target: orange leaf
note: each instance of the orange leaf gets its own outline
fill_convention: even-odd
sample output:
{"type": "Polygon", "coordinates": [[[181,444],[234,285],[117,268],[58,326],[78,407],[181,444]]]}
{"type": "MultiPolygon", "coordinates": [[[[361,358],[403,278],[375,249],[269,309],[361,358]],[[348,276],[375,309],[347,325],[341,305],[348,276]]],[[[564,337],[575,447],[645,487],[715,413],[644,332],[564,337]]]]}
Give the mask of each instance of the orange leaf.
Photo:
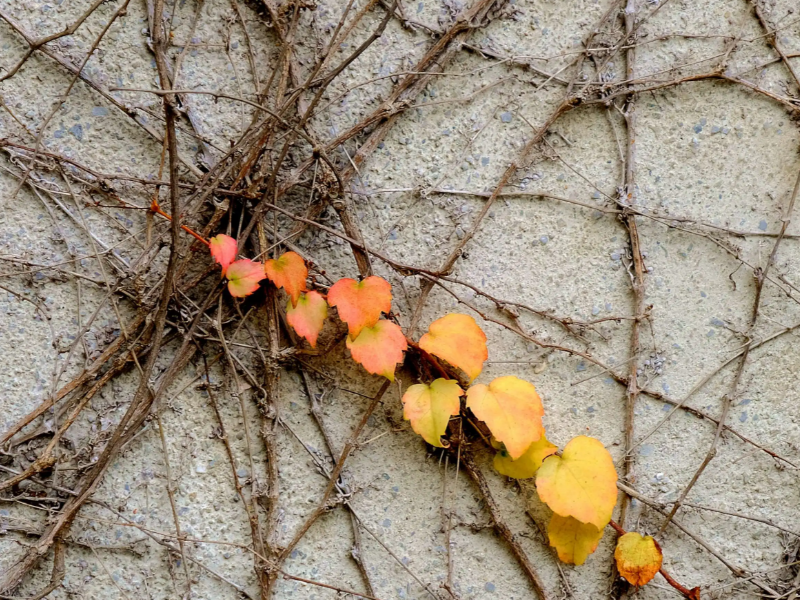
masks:
{"type": "Polygon", "coordinates": [[[356,340],[346,339],[346,346],[351,352],[353,360],[361,364],[369,373],[381,375],[394,382],[395,366],[403,360],[403,353],[407,348],[406,338],[399,326],[389,320],[380,320],[372,327],[363,328],[356,340]]]}
{"type": "Polygon", "coordinates": [[[292,305],[291,300],[287,305],[286,315],[288,322],[300,336],[306,339],[312,347],[316,347],[317,339],[327,316],[327,304],[324,298],[319,292],[311,291],[300,295],[296,306],[292,305]]]}
{"type": "Polygon", "coordinates": [[[431,323],[429,330],[420,340],[419,344],[422,349],[445,360],[452,365],[462,369],[469,377],[472,382],[480,373],[484,363],[488,357],[488,350],[486,344],[486,336],[471,316],[462,314],[452,313],[431,323]]]}
{"type": "Polygon", "coordinates": [[[548,525],[548,532],[549,544],[556,548],[560,560],[566,563],[582,565],[588,556],[595,551],[603,534],[603,529],[598,530],[594,525],[581,522],[571,517],[563,517],[554,513],[548,525]]]}
{"type": "Polygon", "coordinates": [[[617,477],[612,458],[599,440],[585,436],[578,436],[568,443],[560,456],[549,456],[537,472],[536,485],[540,498],[556,513],[564,517],[571,516],[584,523],[590,523],[602,530],[610,521],[617,497],[617,477]]]}
{"type": "Polygon", "coordinates": [[[266,275],[275,286],[279,288],[283,288],[289,295],[291,299],[292,305],[296,307],[300,294],[306,290],[306,280],[308,275],[308,271],[305,262],[301,256],[294,252],[288,251],[282,255],[277,259],[270,259],[264,265],[264,271],[266,275]]]}
{"type": "Polygon", "coordinates": [[[548,456],[556,452],[558,448],[548,440],[543,433],[540,439],[532,444],[519,459],[513,460],[505,449],[501,449],[495,455],[493,464],[496,470],[502,475],[518,479],[525,479],[532,478],[541,466],[544,459],[548,456]]]}
{"type": "Polygon", "coordinates": [[[362,329],[372,327],[378,322],[381,314],[390,312],[392,299],[391,285],[381,277],[371,276],[360,282],[347,278],[341,279],[332,286],[328,293],[328,301],[331,306],[337,308],[340,319],[348,325],[350,338],[355,340],[359,335],[362,329]]]}
{"type": "Polygon", "coordinates": [[[259,282],[264,279],[263,265],[259,262],[255,262],[248,259],[241,259],[234,262],[227,268],[226,275],[228,279],[228,289],[232,296],[237,297],[245,297],[257,290],[259,286],[259,282]]]}
{"type": "Polygon", "coordinates": [[[505,376],[494,379],[489,385],[479,384],[470,387],[467,393],[467,405],[478,418],[486,423],[495,438],[504,443],[512,460],[518,460],[532,444],[540,439],[544,432],[541,420],[544,412],[540,398],[533,385],[514,376],[505,376]]]}
{"type": "Polygon", "coordinates": [[[614,555],[620,575],[626,579],[629,583],[635,586],[642,586],[649,582],[661,568],[663,556],[659,544],[650,536],[643,536],[636,532],[629,532],[619,538],[614,555]]]}
{"type": "Polygon", "coordinates": [[[229,266],[235,259],[237,254],[237,241],[233,238],[224,234],[220,234],[209,239],[209,247],[211,255],[216,262],[222,266],[222,274],[224,277],[229,266]]]}
{"type": "Polygon", "coordinates": [[[445,433],[450,417],[458,414],[460,410],[460,398],[464,393],[456,381],[440,378],[433,381],[430,385],[420,384],[410,386],[402,397],[402,402],[404,406],[404,418],[410,421],[413,430],[424,438],[426,442],[437,447],[444,447],[440,438],[445,433]]]}

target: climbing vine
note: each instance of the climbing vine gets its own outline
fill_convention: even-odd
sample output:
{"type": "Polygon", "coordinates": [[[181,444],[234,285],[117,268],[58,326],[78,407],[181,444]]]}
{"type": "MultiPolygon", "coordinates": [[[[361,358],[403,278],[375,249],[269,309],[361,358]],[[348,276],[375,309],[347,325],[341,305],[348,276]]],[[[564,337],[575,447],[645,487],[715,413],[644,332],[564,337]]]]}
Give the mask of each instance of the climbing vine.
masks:
{"type": "MultiPolygon", "coordinates": [[[[546,529],[550,542],[563,562],[581,565],[597,547],[617,503],[617,473],[611,456],[599,440],[586,436],[577,436],[560,449],[547,440],[543,424],[544,406],[534,385],[515,376],[498,376],[488,384],[476,383],[489,356],[486,335],[470,315],[450,313],[434,321],[418,342],[410,341],[391,318],[392,286],[382,277],[371,276],[359,281],[346,277],[335,282],[325,295],[307,287],[308,269],[301,256],[291,251],[262,264],[246,258],[237,259],[237,241],[222,233],[209,240],[210,254],[220,266],[232,297],[240,299],[253,293],[264,279],[287,294],[286,318],[297,334],[314,348],[331,306],[348,329],[346,344],[352,358],[368,372],[392,381],[409,345],[420,349],[439,371],[448,374],[442,364],[460,370],[472,385],[463,390],[457,379],[442,377],[410,386],[402,396],[403,413],[414,431],[433,447],[449,448],[448,430],[452,418],[473,415],[487,427],[495,451],[494,466],[499,473],[515,479],[535,479],[539,498],[554,512],[546,529]]],[[[653,538],[630,531],[619,538],[614,556],[620,575],[635,587],[647,584],[661,568],[662,552],[653,538]]]]}

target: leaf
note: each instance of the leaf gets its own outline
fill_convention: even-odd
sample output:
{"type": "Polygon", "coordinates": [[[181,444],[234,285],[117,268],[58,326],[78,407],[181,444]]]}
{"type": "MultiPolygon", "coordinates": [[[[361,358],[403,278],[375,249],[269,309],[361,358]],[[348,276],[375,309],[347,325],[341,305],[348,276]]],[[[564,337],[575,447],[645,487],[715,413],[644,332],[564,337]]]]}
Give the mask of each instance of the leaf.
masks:
{"type": "Polygon", "coordinates": [[[543,463],[537,474],[536,485],[540,498],[556,513],[564,517],[571,516],[582,522],[592,524],[599,529],[604,528],[610,521],[617,497],[617,476],[611,456],[599,440],[585,436],[578,436],[568,443],[560,456],[549,456],[543,463]]]}
{"type": "Polygon", "coordinates": [[[619,538],[614,555],[620,575],[634,586],[642,586],[649,582],[661,568],[663,557],[659,544],[650,536],[643,536],[636,532],[629,532],[619,538]]]}
{"type": "Polygon", "coordinates": [[[264,271],[266,275],[275,286],[279,288],[283,288],[291,298],[292,306],[296,306],[301,293],[307,289],[306,282],[308,271],[305,262],[301,256],[294,252],[288,251],[282,255],[277,259],[270,259],[264,265],[264,271]]]}
{"type": "Polygon", "coordinates": [[[494,379],[489,385],[479,384],[470,387],[467,393],[467,405],[478,418],[486,423],[494,437],[504,443],[513,461],[519,459],[532,444],[540,439],[544,432],[541,420],[544,412],[540,398],[533,385],[514,376],[505,376],[494,379]]]}
{"type": "Polygon", "coordinates": [[[390,313],[392,299],[391,286],[386,280],[377,276],[371,276],[359,282],[349,278],[340,279],[328,291],[328,301],[331,306],[337,308],[340,319],[348,325],[350,338],[354,340],[358,337],[362,329],[372,327],[377,323],[382,313],[390,313]]]}
{"type": "Polygon", "coordinates": [[[411,385],[401,399],[404,406],[404,418],[410,421],[413,430],[424,438],[426,442],[437,447],[445,447],[441,442],[441,436],[445,433],[450,417],[458,414],[460,410],[460,397],[465,393],[456,381],[440,378],[433,381],[429,386],[425,384],[411,385]]]}
{"type": "Polygon", "coordinates": [[[582,565],[588,556],[595,551],[603,534],[603,530],[598,528],[591,524],[583,523],[571,517],[563,517],[557,514],[553,514],[547,528],[549,544],[556,549],[560,560],[568,564],[582,565]]]}
{"type": "Polygon", "coordinates": [[[287,305],[286,315],[288,323],[292,326],[298,335],[306,339],[312,347],[316,347],[317,339],[327,316],[327,304],[321,293],[314,291],[310,291],[300,295],[296,306],[292,305],[291,300],[287,305]]]}
{"type": "Polygon", "coordinates": [[[422,349],[434,355],[463,370],[473,381],[482,371],[483,363],[488,359],[488,350],[486,344],[486,336],[471,316],[457,313],[451,313],[431,323],[429,330],[420,340],[419,344],[422,349]]]}
{"type": "Polygon", "coordinates": [[[394,372],[397,364],[403,361],[403,353],[407,348],[407,342],[405,336],[399,326],[389,320],[380,320],[372,327],[363,328],[356,340],[346,339],[346,346],[351,352],[353,359],[364,367],[369,373],[381,375],[394,382],[394,372]]]}
{"type": "Polygon", "coordinates": [[[225,276],[228,268],[235,259],[237,254],[237,241],[233,238],[224,234],[220,234],[209,239],[209,247],[211,255],[216,262],[222,266],[222,275],[225,276]]]}
{"type": "Polygon", "coordinates": [[[255,262],[248,259],[241,259],[234,262],[227,268],[226,275],[228,279],[228,289],[232,296],[237,297],[245,297],[257,290],[259,286],[259,282],[264,279],[263,265],[259,262],[255,262]]]}
{"type": "Polygon", "coordinates": [[[518,479],[525,479],[532,478],[541,466],[544,459],[548,456],[556,452],[558,448],[548,440],[543,433],[540,439],[532,444],[519,459],[513,460],[505,449],[501,449],[494,457],[494,468],[502,475],[518,479]]]}

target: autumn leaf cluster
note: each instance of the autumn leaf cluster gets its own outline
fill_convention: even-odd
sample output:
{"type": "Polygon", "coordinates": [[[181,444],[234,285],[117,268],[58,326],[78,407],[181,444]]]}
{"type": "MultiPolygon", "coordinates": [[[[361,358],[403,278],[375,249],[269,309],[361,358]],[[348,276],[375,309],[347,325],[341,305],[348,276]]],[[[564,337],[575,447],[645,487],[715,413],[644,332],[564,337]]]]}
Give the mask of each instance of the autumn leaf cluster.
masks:
{"type": "MultiPolygon", "coordinates": [[[[404,419],[409,421],[412,429],[433,447],[448,447],[447,432],[451,419],[470,413],[488,428],[495,451],[494,467],[500,474],[517,479],[534,479],[539,498],[553,511],[547,529],[549,540],[562,561],[580,566],[596,550],[617,502],[617,474],[610,454],[599,440],[586,436],[577,436],[560,449],[546,438],[543,422],[544,406],[534,384],[514,376],[499,376],[487,384],[476,382],[488,357],[487,336],[470,315],[452,313],[433,321],[424,335],[414,344],[391,318],[392,286],[382,277],[371,276],[359,281],[344,277],[333,284],[325,294],[307,288],[308,269],[302,257],[291,251],[262,263],[237,257],[237,242],[223,233],[209,241],[212,258],[220,264],[230,295],[239,298],[251,295],[265,278],[287,294],[286,319],[295,332],[314,348],[332,307],[347,327],[346,346],[357,363],[370,373],[393,380],[410,342],[431,358],[464,373],[470,384],[465,391],[459,380],[443,377],[409,386],[402,397],[404,419]]],[[[620,574],[633,585],[645,585],[661,567],[661,550],[653,538],[632,532],[619,537],[615,557],[620,574]]]]}

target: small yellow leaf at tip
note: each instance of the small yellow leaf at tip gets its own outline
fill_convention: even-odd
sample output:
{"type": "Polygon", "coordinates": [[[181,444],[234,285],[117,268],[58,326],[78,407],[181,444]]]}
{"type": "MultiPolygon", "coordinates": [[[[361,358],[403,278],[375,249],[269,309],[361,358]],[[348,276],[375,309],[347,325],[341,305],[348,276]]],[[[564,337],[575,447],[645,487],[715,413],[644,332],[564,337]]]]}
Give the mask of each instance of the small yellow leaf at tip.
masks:
{"type": "Polygon", "coordinates": [[[543,433],[542,418],[544,411],[540,398],[533,385],[514,376],[498,377],[488,385],[478,384],[471,386],[467,392],[467,407],[482,421],[486,423],[494,437],[505,444],[509,454],[513,460],[519,459],[532,444],[540,439],[543,433]]]}
{"type": "Polygon", "coordinates": [[[471,316],[463,314],[451,313],[431,323],[429,330],[419,341],[419,345],[423,350],[444,360],[465,372],[472,382],[481,373],[484,363],[488,357],[488,350],[486,344],[486,336],[471,316]]]}
{"type": "Polygon", "coordinates": [[[517,460],[513,460],[510,456],[507,451],[501,449],[495,456],[493,464],[496,471],[502,475],[517,479],[528,479],[533,477],[541,466],[544,459],[557,451],[558,447],[553,444],[542,433],[542,437],[537,441],[531,444],[527,451],[517,460]]]}
{"type": "Polygon", "coordinates": [[[555,513],[565,517],[570,516],[584,523],[590,523],[600,530],[610,521],[617,498],[617,476],[612,457],[599,440],[585,436],[579,436],[568,442],[560,456],[554,455],[546,458],[536,474],[536,485],[539,496],[555,513]]]}
{"type": "Polygon", "coordinates": [[[410,386],[402,397],[402,401],[404,408],[404,418],[410,421],[413,430],[422,437],[428,443],[436,447],[444,447],[440,439],[445,433],[450,418],[460,413],[460,397],[465,393],[456,381],[440,378],[433,381],[430,385],[418,384],[410,386]]]}
{"type": "Polygon", "coordinates": [[[553,514],[547,528],[549,544],[555,548],[561,561],[569,564],[582,565],[590,554],[595,551],[603,534],[603,530],[598,528],[591,524],[583,523],[571,517],[563,517],[557,514],[553,514]]]}
{"type": "Polygon", "coordinates": [[[649,582],[661,568],[663,556],[660,546],[652,536],[643,536],[636,532],[628,532],[619,538],[614,555],[620,575],[634,586],[642,586],[649,582]]]}

